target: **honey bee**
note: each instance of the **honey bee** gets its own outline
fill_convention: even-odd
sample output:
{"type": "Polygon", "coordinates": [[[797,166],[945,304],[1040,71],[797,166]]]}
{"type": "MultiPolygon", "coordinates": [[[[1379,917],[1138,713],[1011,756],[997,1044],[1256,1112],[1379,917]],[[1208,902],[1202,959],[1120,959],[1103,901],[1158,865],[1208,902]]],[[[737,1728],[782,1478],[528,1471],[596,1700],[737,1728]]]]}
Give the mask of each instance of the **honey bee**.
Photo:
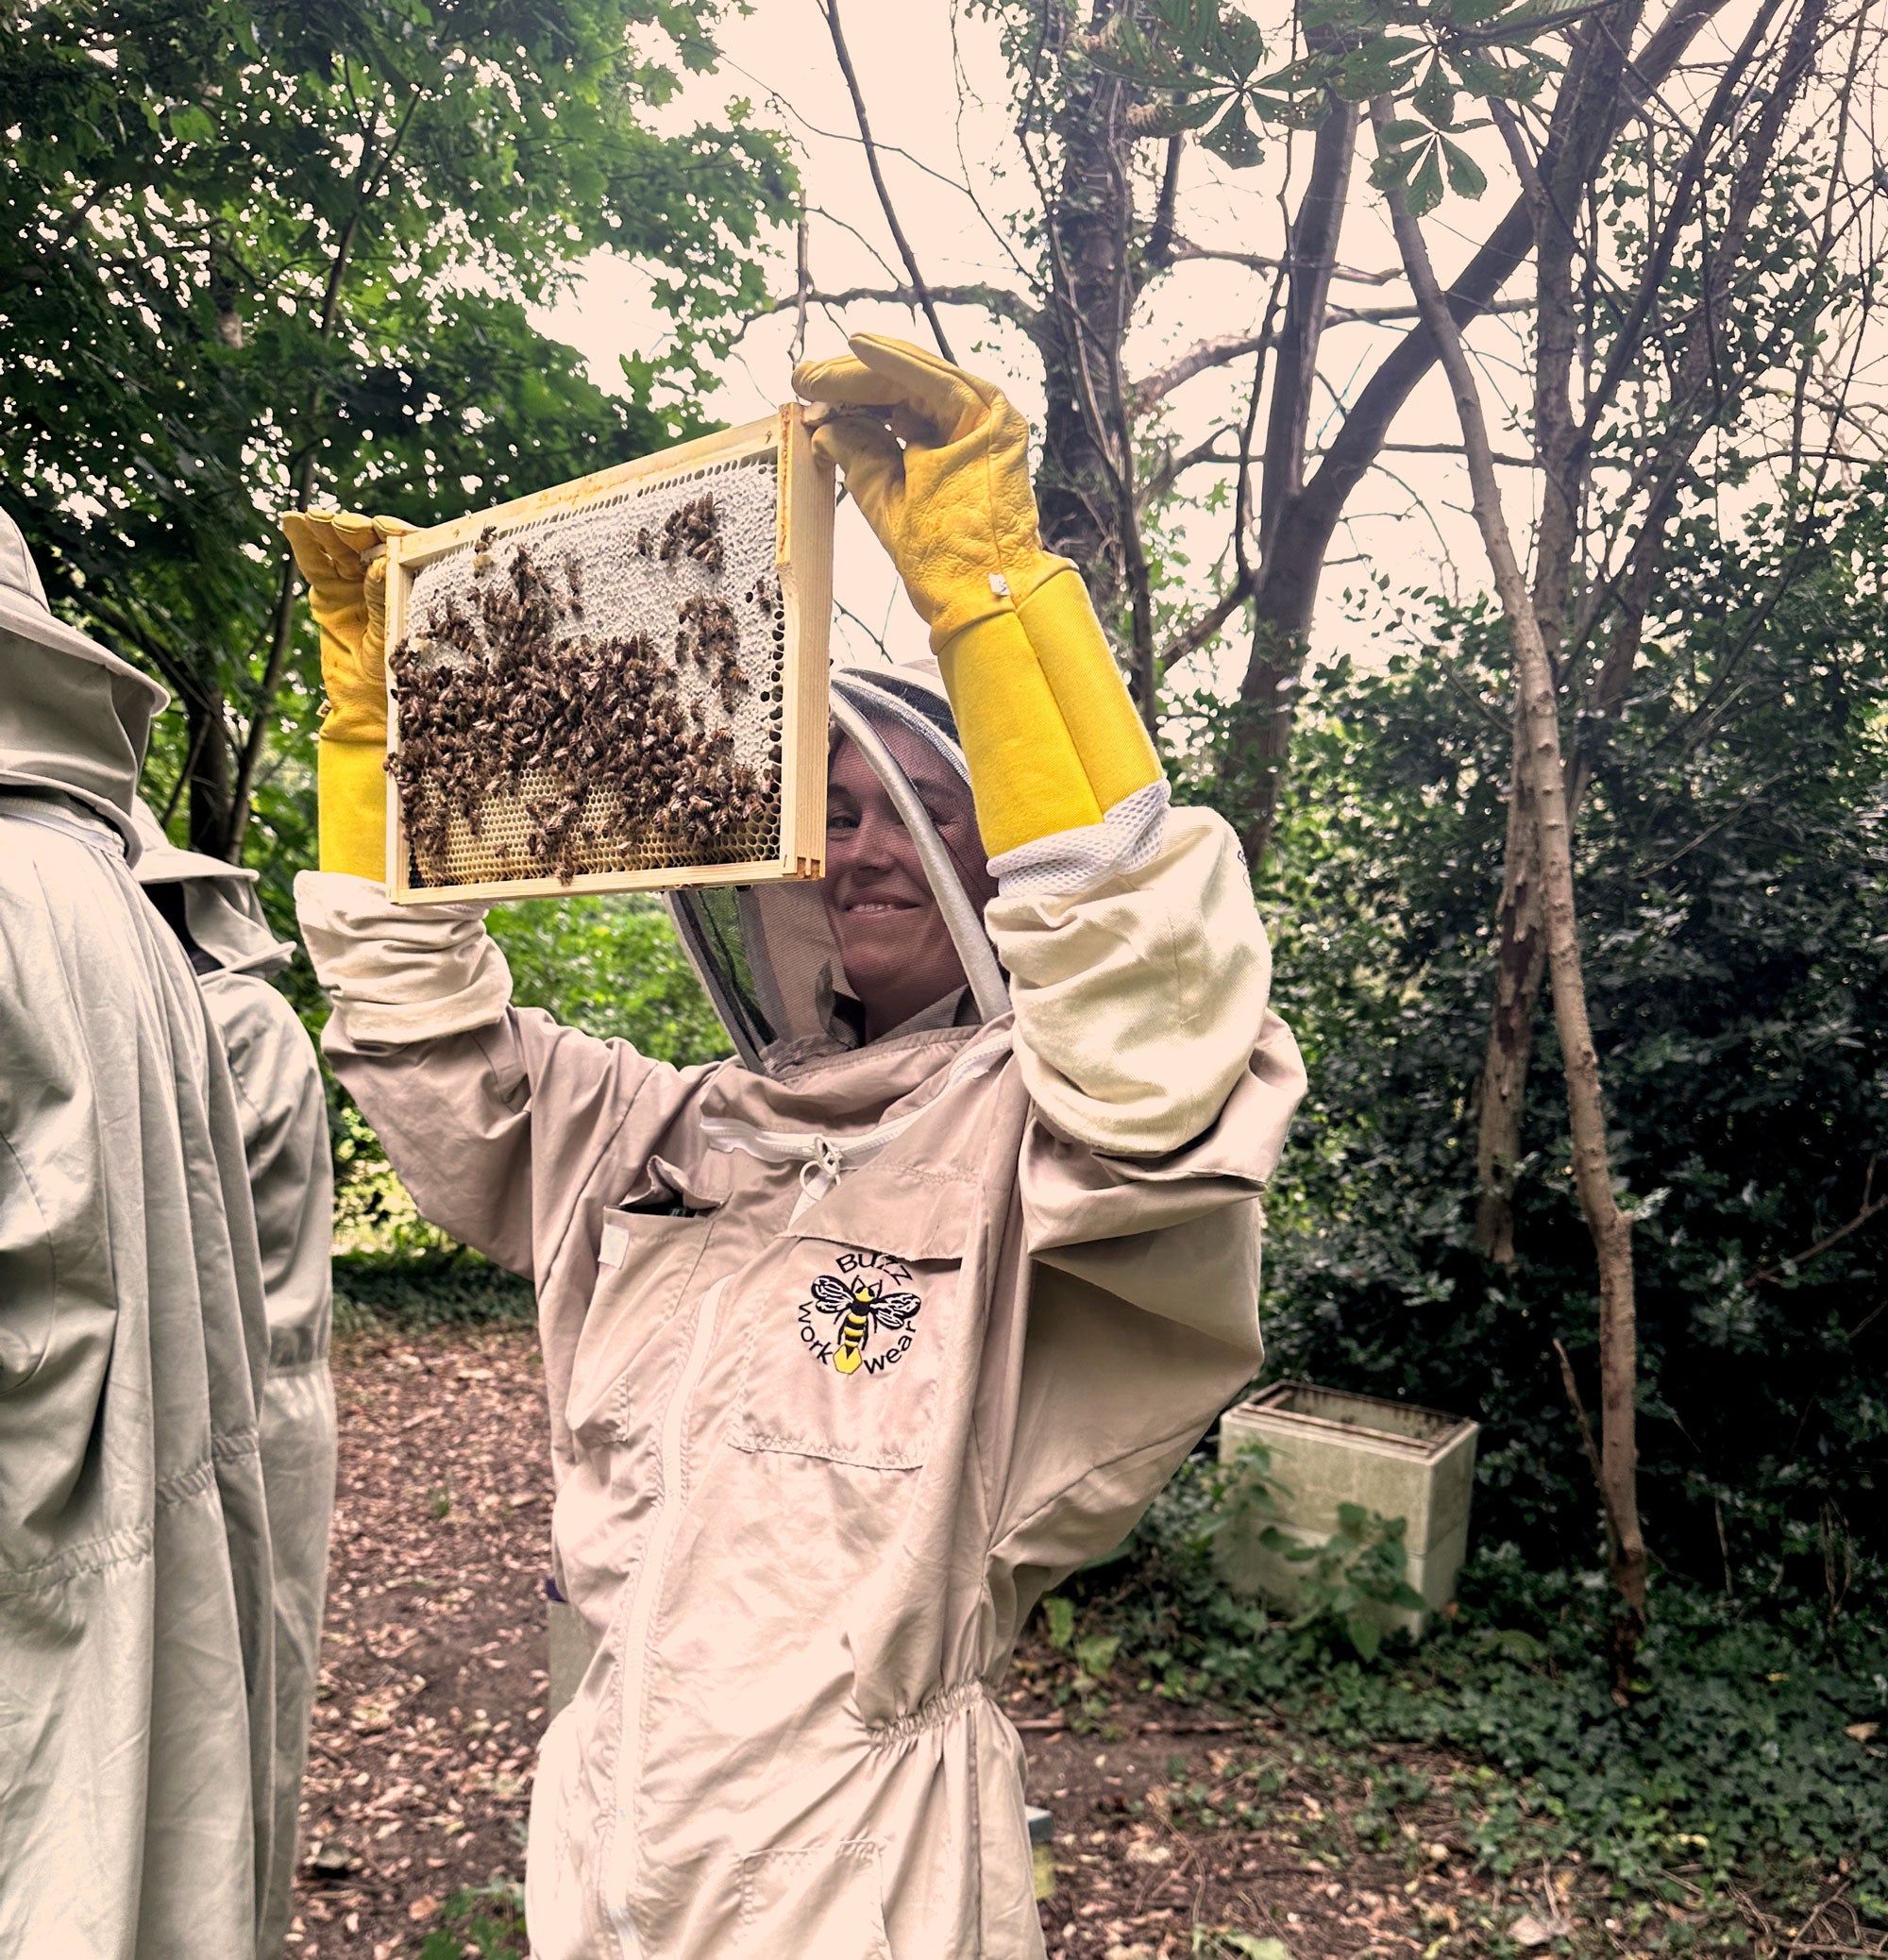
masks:
{"type": "Polygon", "coordinates": [[[920,1295],[905,1293],[884,1294],[884,1281],[854,1277],[849,1282],[822,1275],[811,1282],[812,1300],[821,1313],[840,1316],[837,1343],[833,1365],[837,1373],[848,1376],[858,1369],[872,1326],[886,1334],[902,1330],[922,1304],[920,1295]]]}

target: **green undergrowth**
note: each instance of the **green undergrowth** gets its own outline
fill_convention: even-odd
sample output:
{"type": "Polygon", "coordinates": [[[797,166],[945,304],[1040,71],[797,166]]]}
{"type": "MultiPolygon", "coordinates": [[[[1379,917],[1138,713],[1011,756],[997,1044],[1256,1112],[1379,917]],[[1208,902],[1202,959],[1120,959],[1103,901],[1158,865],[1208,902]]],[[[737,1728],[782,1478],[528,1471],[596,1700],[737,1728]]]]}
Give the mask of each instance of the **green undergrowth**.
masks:
{"type": "Polygon", "coordinates": [[[535,1324],[535,1296],[530,1282],[461,1247],[408,1256],[353,1255],[333,1259],[335,1329],[344,1335],[380,1330],[411,1332],[430,1327],[535,1324]]]}
{"type": "Polygon", "coordinates": [[[1859,1911],[1888,1923],[1888,1647],[1879,1584],[1833,1601],[1784,1593],[1732,1599],[1668,1581],[1655,1587],[1636,1702],[1623,1710],[1610,1699],[1602,1646],[1608,1597],[1598,1573],[1532,1573],[1509,1546],[1482,1553],[1463,1575],[1458,1611],[1418,1646],[1396,1638],[1363,1659],[1331,1616],[1283,1615],[1227,1594],[1212,1571],[1218,1473],[1198,1460],[1185,1467],[1142,1524],[1131,1557],[1073,1580],[1049,1604],[1051,1638],[1066,1651],[1106,1657],[1103,1668],[1077,1675],[1072,1697],[1087,1718],[1104,1727],[1109,1691],[1134,1687],[1173,1699],[1260,1703],[1299,1735],[1342,1752],[1397,1744],[1439,1749],[1475,1766],[1460,1820],[1463,1840],[1485,1869],[1510,1874],[1542,1858],[1576,1857],[1624,1895],[1667,1884],[1677,1872],[1695,1889],[1739,1884],[1783,1903],[1840,1875],[1859,1911]]]}
{"type": "Polygon", "coordinates": [[[420,1960],[460,1960],[476,1953],[480,1960],[522,1960],[530,1946],[525,1925],[522,1886],[501,1882],[490,1885],[453,1893],[441,1910],[439,1925],[428,1935],[420,1952],[420,1960]]]}

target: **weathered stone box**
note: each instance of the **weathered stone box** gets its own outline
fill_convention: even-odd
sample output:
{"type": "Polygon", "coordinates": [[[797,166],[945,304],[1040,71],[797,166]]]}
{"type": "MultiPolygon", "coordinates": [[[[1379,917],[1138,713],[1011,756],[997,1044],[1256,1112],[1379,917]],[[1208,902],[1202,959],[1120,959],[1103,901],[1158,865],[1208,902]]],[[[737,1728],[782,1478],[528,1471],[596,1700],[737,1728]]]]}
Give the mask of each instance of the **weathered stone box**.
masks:
{"type": "MultiPolygon", "coordinates": [[[[1220,1424],[1220,1461],[1228,1464],[1252,1443],[1271,1451],[1271,1475],[1280,1486],[1278,1529],[1301,1546],[1321,1546],[1337,1529],[1339,1505],[1350,1502],[1407,1523],[1408,1581],[1434,1613],[1448,1604],[1465,1554],[1479,1424],[1418,1406],[1283,1381],[1225,1412],[1220,1424]]],[[[1232,1590],[1258,1594],[1283,1606],[1294,1605],[1301,1567],[1256,1542],[1256,1533],[1226,1531],[1219,1541],[1222,1574],[1232,1590]]],[[[1385,1609],[1384,1627],[1421,1635],[1429,1614],[1385,1609]]]]}

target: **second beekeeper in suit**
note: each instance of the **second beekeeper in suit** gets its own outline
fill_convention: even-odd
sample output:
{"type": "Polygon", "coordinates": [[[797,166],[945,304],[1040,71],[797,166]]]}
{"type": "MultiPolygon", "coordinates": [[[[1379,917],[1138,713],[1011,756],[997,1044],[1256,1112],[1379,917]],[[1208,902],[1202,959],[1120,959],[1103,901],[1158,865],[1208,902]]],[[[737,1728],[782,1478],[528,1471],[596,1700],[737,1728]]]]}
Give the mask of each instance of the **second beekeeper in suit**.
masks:
{"type": "Polygon", "coordinates": [[[254,1208],[268,1323],[268,1372],[260,1411],[260,1443],[273,1560],[275,1636],[274,1856],[259,1950],[265,1957],[280,1953],[288,1929],[300,1799],[319,1658],[336,1461],[335,1405],[330,1375],[332,1173],[326,1104],[314,1048],[289,1001],[269,981],[291,962],[295,948],[269,932],[255,889],[257,873],[171,844],[149,807],[138,801],[131,811],[142,848],[133,873],[183,947],[229,1065],[254,1208]]]}
{"type": "Polygon", "coordinates": [[[538,1960],[1039,1955],[1019,1745],[996,1692],[1024,1616],[1061,1575],[1120,1541],[1212,1419],[1257,1369],[1260,1198],[1305,1081],[1292,1038],[1268,1007],[1269,955],[1236,839],[1216,815],[1169,807],[1166,787],[1074,569],[1040,546],[1021,420],[992,387],[901,343],[860,336],[849,355],[798,371],[801,395],[833,408],[816,438],[884,542],[930,629],[938,667],[835,671],[825,881],[676,895],[673,914],[738,1051],[735,1060],[681,1071],[512,1005],[510,974],[476,904],[393,907],[384,894],[379,524],[348,516],[290,520],[325,634],[331,714],[322,747],[324,870],[297,883],[305,936],[335,1006],[326,1048],[427,1216],[535,1282],[549,1397],[556,1575],[597,1644],[576,1698],[544,1738],[528,1850],[528,1916],[538,1960]]]}

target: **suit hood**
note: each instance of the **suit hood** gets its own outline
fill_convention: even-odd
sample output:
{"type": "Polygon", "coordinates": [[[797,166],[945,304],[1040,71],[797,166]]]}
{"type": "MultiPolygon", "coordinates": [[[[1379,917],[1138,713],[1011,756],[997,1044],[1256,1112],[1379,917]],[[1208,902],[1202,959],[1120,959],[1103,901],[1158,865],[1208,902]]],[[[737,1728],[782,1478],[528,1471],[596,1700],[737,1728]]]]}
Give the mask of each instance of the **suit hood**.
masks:
{"type": "Polygon", "coordinates": [[[278,941],[269,929],[257,894],[258,873],[203,853],[180,849],[170,842],[156,815],[141,798],[133,802],[132,818],[140,847],[133,873],[143,887],[175,884],[182,887],[186,921],[193,940],[224,971],[267,977],[287,968],[295,950],[294,941],[278,941]]]}
{"type": "Polygon", "coordinates": [[[118,828],[132,860],[140,848],[131,809],[153,719],[170,700],[163,687],[91,638],[53,617],[39,573],[17,523],[0,510],[0,786],[66,794],[96,811],[118,828]]]}

